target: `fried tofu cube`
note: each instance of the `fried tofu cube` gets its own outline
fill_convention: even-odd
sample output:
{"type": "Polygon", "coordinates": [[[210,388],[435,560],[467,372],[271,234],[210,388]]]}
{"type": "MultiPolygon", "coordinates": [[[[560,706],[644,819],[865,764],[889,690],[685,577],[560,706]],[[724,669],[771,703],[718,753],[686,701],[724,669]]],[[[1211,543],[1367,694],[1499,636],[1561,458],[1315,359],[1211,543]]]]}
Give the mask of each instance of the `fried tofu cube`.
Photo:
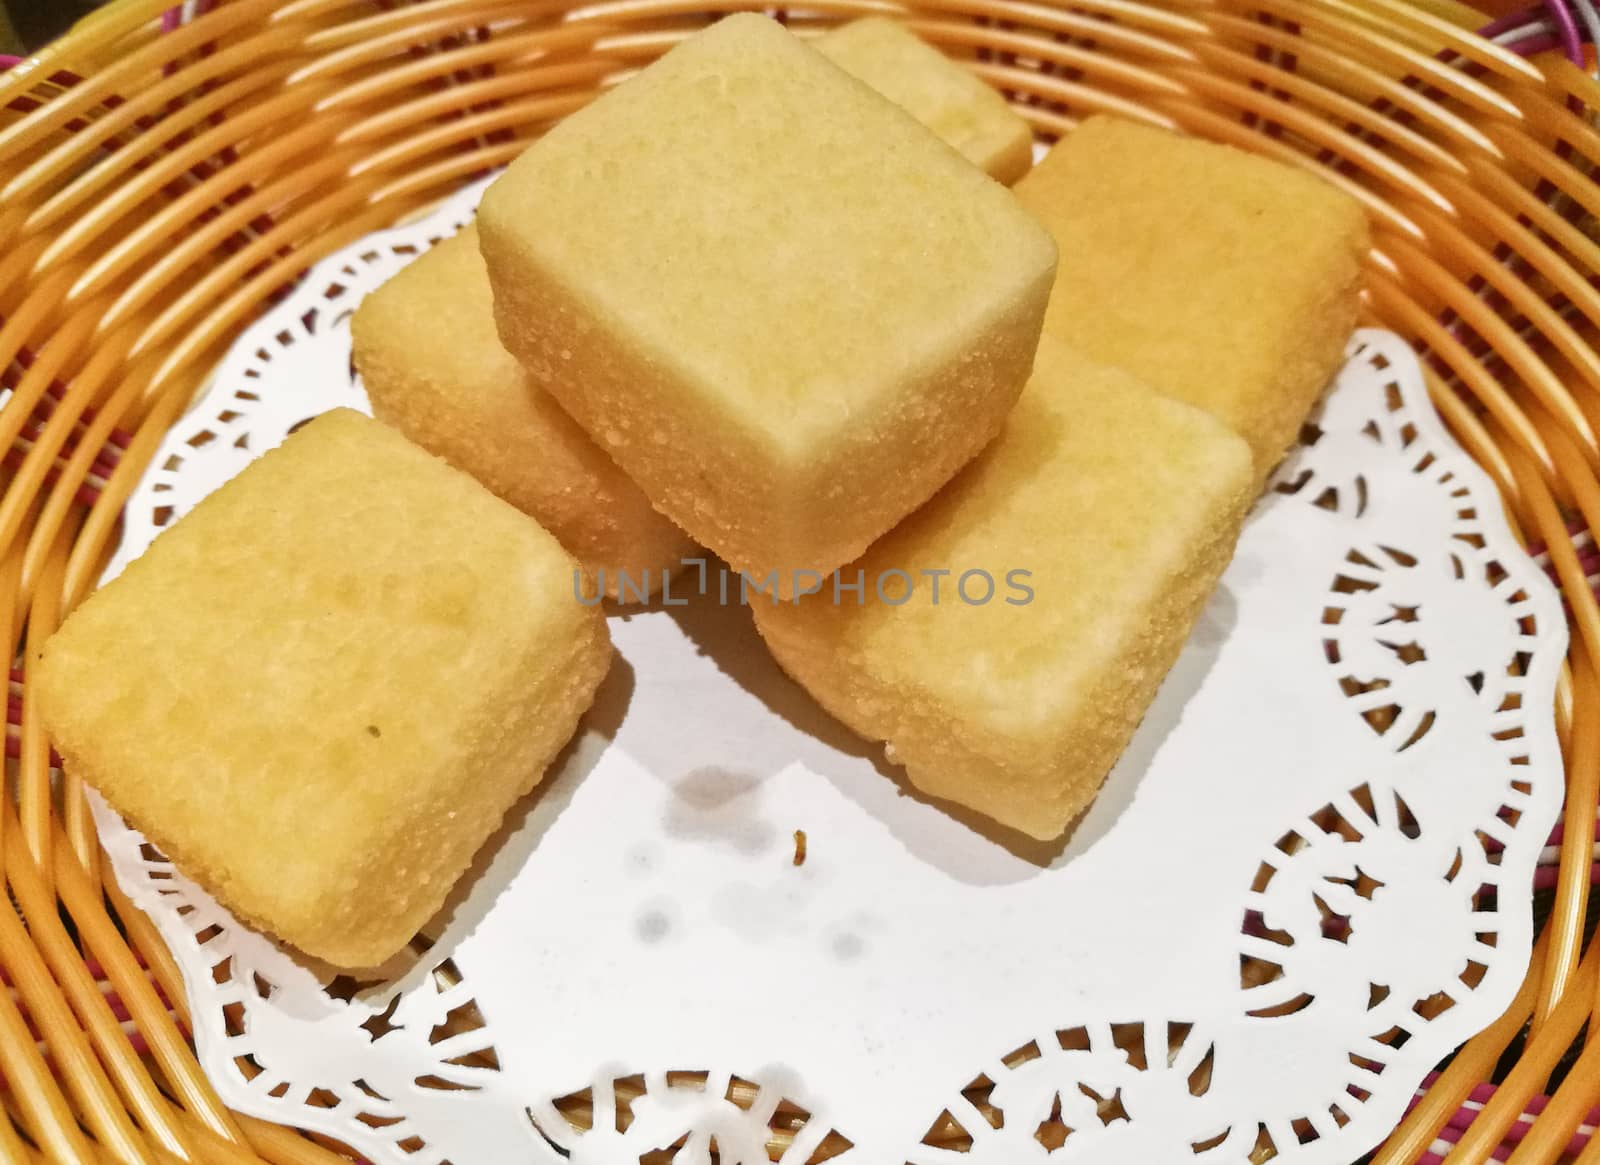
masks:
{"type": "Polygon", "coordinates": [[[78,607],[29,664],[30,687],[64,762],[227,908],[308,954],[340,966],[372,966],[402,948],[431,916],[511,805],[533,787],[572,733],[607,668],[612,650],[600,608],[574,601],[574,560],[532,520],[378,422],[341,409],[316,419],[181,518],[122,574],[78,607]]]}
{"type": "Polygon", "coordinates": [[[535,142],[485,194],[478,223],[504,344],[670,518],[738,570],[783,583],[801,569],[826,572],[854,557],[941,486],[998,432],[1030,369],[1055,262],[1055,246],[1012,196],[903,112],[763,16],[730,16],[690,39],[535,142]]]}
{"type": "Polygon", "coordinates": [[[1258,480],[1264,480],[1296,438],[1308,412],[1339,366],[1359,308],[1360,265],[1369,245],[1365,215],[1358,201],[1308,173],[1236,149],[1101,115],[1091,118],[1060,142],[1015,189],[1020,200],[1050,229],[1067,261],[1051,300],[1045,331],[1096,360],[1125,369],[1161,392],[1214,413],[1251,443],[1258,480]]]}
{"type": "Polygon", "coordinates": [[[911,784],[1038,839],[1055,838],[1090,804],[1148,707],[1230,557],[1253,491],[1247,444],[1207,413],[1156,394],[1126,373],[1092,363],[1047,337],[1040,347],[1035,373],[999,439],[939,494],[817,592],[794,602],[751,601],[758,628],[782,667],[836,717],[867,739],[887,742],[889,759],[904,765],[911,784]]]}
{"type": "Polygon", "coordinates": [[[362,301],[351,322],[354,356],[376,416],[419,445],[472,476],[498,496],[534,518],[572,553],[612,598],[643,597],[696,549],[691,539],[654,509],[639,489],[500,344],[494,322],[492,293],[474,227],[470,226],[422,255],[362,301]],[[624,574],[633,588],[618,587],[624,574]]]}
{"type": "Polygon", "coordinates": [[[866,17],[831,30],[811,42],[819,52],[905,110],[993,178],[1009,185],[1019,179],[1032,165],[1033,134],[1029,125],[998,92],[902,25],[882,17],[866,17]]]}

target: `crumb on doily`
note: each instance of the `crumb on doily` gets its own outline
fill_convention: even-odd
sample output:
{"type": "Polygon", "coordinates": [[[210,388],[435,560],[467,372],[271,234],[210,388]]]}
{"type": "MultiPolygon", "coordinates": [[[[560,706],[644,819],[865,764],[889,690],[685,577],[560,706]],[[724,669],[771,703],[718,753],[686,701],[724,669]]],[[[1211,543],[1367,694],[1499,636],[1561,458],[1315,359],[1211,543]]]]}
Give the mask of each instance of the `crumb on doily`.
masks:
{"type": "Polygon", "coordinates": [[[794,848],[793,865],[798,867],[804,865],[807,854],[807,836],[804,830],[796,830],[793,835],[794,839],[794,848]]]}

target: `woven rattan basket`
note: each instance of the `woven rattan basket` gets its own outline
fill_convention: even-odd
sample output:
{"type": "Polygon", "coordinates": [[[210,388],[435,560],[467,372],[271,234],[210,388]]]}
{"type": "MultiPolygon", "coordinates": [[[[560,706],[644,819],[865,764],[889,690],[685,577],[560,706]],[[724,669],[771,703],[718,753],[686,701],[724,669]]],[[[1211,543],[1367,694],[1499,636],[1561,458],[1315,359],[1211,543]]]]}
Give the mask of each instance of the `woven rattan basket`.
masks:
{"type": "MultiPolygon", "coordinates": [[[[118,0],[56,44],[0,77],[0,361],[7,396],[0,414],[0,611],[16,659],[89,592],[117,536],[119,510],[159,442],[235,335],[315,260],[513,157],[546,127],[722,11],[721,0],[615,0],[580,8],[565,0],[245,0],[164,12],[168,0],[118,0]]],[[[1559,723],[1571,774],[1559,865],[1546,870],[1542,930],[1528,981],[1507,1015],[1453,1057],[1375,1161],[1427,1160],[1444,1135],[1454,1161],[1481,1161],[1506,1140],[1520,1162],[1600,1161],[1600,1138],[1586,1138],[1600,1094],[1600,1038],[1578,1038],[1600,1002],[1600,944],[1584,950],[1600,766],[1600,622],[1583,532],[1600,524],[1600,243],[1598,84],[1562,59],[1525,60],[1475,35],[1470,10],[1392,0],[1226,0],[1160,5],[1124,0],[913,0],[905,6],[815,0],[777,14],[802,33],[875,8],[892,12],[1008,94],[1048,142],[1091,111],[1111,111],[1181,128],[1318,170],[1365,202],[1375,228],[1367,297],[1370,319],[1404,335],[1425,355],[1435,403],[1461,441],[1498,482],[1513,520],[1562,586],[1575,630],[1559,723]]],[[[0,1161],[176,1161],[321,1163],[347,1159],[336,1146],[229,1112],[210,1089],[191,1052],[179,973],[146,917],[130,907],[104,869],[80,786],[58,780],[21,671],[12,670],[0,842],[10,900],[0,911],[0,1161]]]]}

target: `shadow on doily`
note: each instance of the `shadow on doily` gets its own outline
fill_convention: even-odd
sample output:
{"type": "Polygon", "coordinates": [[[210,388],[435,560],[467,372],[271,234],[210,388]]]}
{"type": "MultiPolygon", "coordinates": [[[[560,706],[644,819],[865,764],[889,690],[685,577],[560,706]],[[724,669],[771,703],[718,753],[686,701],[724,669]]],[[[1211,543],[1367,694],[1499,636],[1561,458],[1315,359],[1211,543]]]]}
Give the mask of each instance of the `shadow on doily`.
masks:
{"type": "Polygon", "coordinates": [[[887,763],[881,746],[864,741],[836,720],[780,668],[761,640],[748,610],[702,601],[665,611],[697,649],[773,715],[779,735],[752,743],[741,764],[774,771],[797,761],[824,778],[884,824],[912,854],[964,884],[981,885],[1019,882],[1080,853],[1107,834],[1129,804],[1159,745],[1212,666],[1238,615],[1232,595],[1223,586],[1215,593],[1127,751],[1095,804],[1059,838],[1042,842],[1001,825],[968,808],[930,796],[911,785],[902,768],[887,763]],[[906,812],[907,801],[935,810],[938,816],[906,812]]]}

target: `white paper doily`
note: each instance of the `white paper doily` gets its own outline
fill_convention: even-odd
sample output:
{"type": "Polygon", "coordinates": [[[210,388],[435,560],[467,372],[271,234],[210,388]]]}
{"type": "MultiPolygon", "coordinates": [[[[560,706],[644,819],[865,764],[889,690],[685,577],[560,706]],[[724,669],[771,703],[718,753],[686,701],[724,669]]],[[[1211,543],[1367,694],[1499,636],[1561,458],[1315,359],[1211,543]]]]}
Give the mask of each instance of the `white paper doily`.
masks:
{"type": "MultiPolygon", "coordinates": [[[[912,794],[776,670],[742,610],[705,601],[612,619],[620,658],[568,759],[491,845],[432,946],[394,980],[367,984],[306,969],[233,920],[99,803],[96,816],[122,885],[155,920],[183,966],[202,1063],[224,1099],[240,1110],[334,1135],[380,1165],[662,1161],[755,1165],[777,1126],[794,1135],[784,1165],[835,1158],[865,1165],[1013,1165],[1025,1161],[1240,1162],[1265,1141],[1293,1165],[1347,1164],[1391,1129],[1426,1070],[1506,1007],[1528,963],[1531,875],[1562,798],[1551,698],[1567,635],[1559,599],[1507,533],[1493,486],[1448,437],[1429,404],[1411,352],[1389,333],[1362,331],[1331,397],[1249,522],[1234,561],[1129,751],[1064,851],[1019,853],[912,794]],[[947,1118],[966,1131],[971,1148],[930,1147],[924,1134],[947,1118]],[[567,1120],[555,1103],[588,1090],[593,1131],[567,1120]],[[808,835],[807,861],[792,863],[794,830],[808,835]]],[[[414,225],[374,235],[321,264],[235,346],[205,398],[173,432],[132,500],[115,572],[164,526],[311,414],[365,401],[350,368],[347,316],[362,295],[471,214],[481,183],[414,225]]]]}

